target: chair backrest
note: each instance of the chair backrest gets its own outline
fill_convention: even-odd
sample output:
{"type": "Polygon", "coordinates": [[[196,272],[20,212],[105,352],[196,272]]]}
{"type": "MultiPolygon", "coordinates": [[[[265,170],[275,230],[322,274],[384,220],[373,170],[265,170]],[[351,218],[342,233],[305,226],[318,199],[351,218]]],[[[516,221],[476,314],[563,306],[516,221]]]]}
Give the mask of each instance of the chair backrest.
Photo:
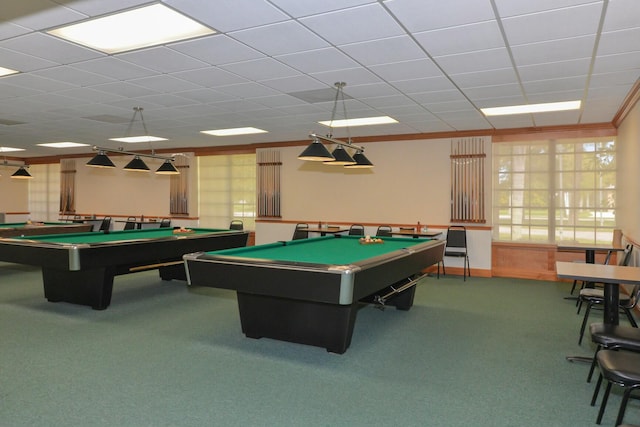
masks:
{"type": "Polygon", "coordinates": [[[131,216],[129,216],[124,226],[124,230],[128,230],[135,229],[136,225],[136,218],[131,216]]]}
{"type": "Polygon", "coordinates": [[[450,226],[447,231],[446,244],[446,248],[454,248],[467,249],[466,227],[462,226],[450,226]]]}
{"type": "Polygon", "coordinates": [[[631,244],[627,244],[625,248],[623,257],[619,265],[626,266],[630,264],[633,247],[633,245],[631,244]]]}
{"type": "Polygon", "coordinates": [[[102,221],[102,223],[99,229],[99,231],[103,231],[110,230],[111,221],[111,217],[105,217],[102,221]]]}
{"type": "Polygon", "coordinates": [[[160,228],[171,228],[171,220],[168,218],[162,218],[160,224],[160,228]]]}
{"type": "Polygon", "coordinates": [[[239,220],[232,220],[229,227],[232,230],[243,230],[243,221],[239,220]]]}
{"type": "Polygon", "coordinates": [[[386,225],[380,225],[377,230],[376,232],[376,236],[383,236],[381,237],[387,236],[387,237],[392,235],[392,229],[390,226],[386,225]]]}
{"type": "Polygon", "coordinates": [[[297,224],[292,237],[292,240],[304,239],[308,238],[308,224],[304,223],[301,223],[297,224]]]}
{"type": "Polygon", "coordinates": [[[359,224],[352,224],[350,228],[348,234],[349,235],[353,235],[364,236],[364,226],[359,224]]]}

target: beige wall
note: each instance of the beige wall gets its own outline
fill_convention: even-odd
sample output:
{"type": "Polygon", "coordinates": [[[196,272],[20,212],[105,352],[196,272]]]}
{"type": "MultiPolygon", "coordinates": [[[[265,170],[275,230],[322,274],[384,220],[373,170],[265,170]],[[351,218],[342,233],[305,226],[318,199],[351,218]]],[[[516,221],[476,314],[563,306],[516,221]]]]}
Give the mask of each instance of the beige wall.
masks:
{"type": "Polygon", "coordinates": [[[28,180],[18,179],[12,179],[11,176],[17,168],[14,167],[10,168],[4,167],[0,169],[0,212],[28,212],[28,180]]]}
{"type": "MultiPolygon", "coordinates": [[[[144,159],[151,170],[150,173],[125,171],[121,169],[131,160],[131,156],[109,156],[117,167],[109,169],[88,167],[84,164],[90,159],[76,159],[76,211],[84,214],[138,216],[143,215],[147,216],[168,217],[169,213],[170,175],[158,175],[153,172],[161,165],[161,160],[144,159]]],[[[189,172],[190,176],[190,216],[197,216],[197,185],[196,162],[191,155],[189,172]]]]}
{"type": "Polygon", "coordinates": [[[636,242],[640,242],[640,104],[636,104],[620,126],[618,130],[618,151],[617,162],[618,168],[617,191],[617,209],[618,214],[617,221],[624,234],[636,242]]]}
{"type": "MultiPolygon", "coordinates": [[[[290,147],[280,149],[282,158],[282,215],[284,220],[298,220],[332,222],[399,223],[414,224],[419,221],[423,224],[448,226],[450,217],[449,197],[450,187],[450,139],[437,139],[370,143],[365,144],[365,154],[376,166],[371,169],[346,169],[342,167],[301,161],[296,158],[305,147],[290,147]]],[[[487,192],[485,200],[487,225],[490,225],[490,197],[491,143],[486,143],[485,185],[487,192]]]]}

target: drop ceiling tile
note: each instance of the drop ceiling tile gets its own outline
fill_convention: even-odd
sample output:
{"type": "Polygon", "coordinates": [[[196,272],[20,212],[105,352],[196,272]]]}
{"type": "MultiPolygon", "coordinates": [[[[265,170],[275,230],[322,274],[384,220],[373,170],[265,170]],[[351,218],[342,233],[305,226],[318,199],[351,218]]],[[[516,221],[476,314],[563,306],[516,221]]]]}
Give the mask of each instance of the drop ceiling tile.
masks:
{"type": "Polygon", "coordinates": [[[523,86],[527,94],[530,95],[538,93],[555,92],[563,90],[583,90],[585,87],[587,76],[581,76],[535,81],[523,82],[523,86]]]}
{"type": "Polygon", "coordinates": [[[636,69],[626,70],[609,73],[595,74],[592,75],[589,83],[590,88],[602,87],[607,88],[618,86],[618,85],[623,86],[628,89],[630,87],[637,81],[640,76],[640,69],[636,69]]]}
{"type": "Polygon", "coordinates": [[[505,68],[482,71],[462,73],[453,73],[448,74],[458,87],[462,88],[488,86],[502,84],[517,83],[518,81],[517,75],[512,67],[505,67],[505,68]]]}
{"type": "Polygon", "coordinates": [[[403,93],[410,95],[417,93],[436,91],[455,90],[456,88],[452,82],[446,76],[442,76],[438,77],[434,77],[400,81],[393,81],[391,84],[403,93]]]}
{"type": "Polygon", "coordinates": [[[599,41],[597,55],[607,55],[640,50],[638,46],[638,42],[640,39],[640,27],[636,28],[633,28],[617,31],[602,33],[599,41]]]}
{"type": "Polygon", "coordinates": [[[247,82],[247,79],[241,77],[235,74],[228,72],[217,67],[208,67],[200,69],[174,73],[171,75],[173,76],[204,87],[214,87],[247,82]]]}
{"type": "Polygon", "coordinates": [[[504,47],[505,45],[499,26],[496,20],[482,22],[447,28],[416,33],[415,38],[425,49],[431,56],[438,56],[477,51],[504,47]]]}
{"type": "Polygon", "coordinates": [[[610,72],[621,71],[640,68],[640,50],[638,51],[618,54],[597,56],[594,65],[593,72],[597,74],[610,72]]]}
{"type": "Polygon", "coordinates": [[[6,83],[12,85],[24,88],[26,88],[42,92],[49,91],[53,92],[67,90],[78,86],[67,83],[58,81],[30,74],[23,74],[11,75],[9,79],[6,79],[6,83]]]}
{"type": "Polygon", "coordinates": [[[147,68],[137,66],[131,63],[110,56],[102,58],[74,64],[74,67],[82,70],[104,76],[113,80],[126,80],[145,77],[153,75],[153,71],[147,68]]]}
{"type": "Polygon", "coordinates": [[[96,51],[73,44],[43,33],[32,33],[0,42],[0,47],[10,49],[18,52],[54,62],[58,64],[69,64],[80,61],[84,61],[104,56],[96,51]]]}
{"type": "Polygon", "coordinates": [[[469,101],[463,100],[457,101],[449,101],[433,103],[421,103],[426,109],[438,116],[441,116],[442,113],[447,113],[465,111],[470,111],[475,107],[469,101]]]}
{"type": "Polygon", "coordinates": [[[406,61],[396,62],[370,66],[369,69],[385,80],[390,81],[401,81],[442,76],[442,72],[430,58],[421,58],[421,59],[406,61]]]}
{"type": "Polygon", "coordinates": [[[589,58],[593,52],[595,40],[595,36],[583,36],[572,38],[512,46],[512,51],[515,62],[517,66],[530,65],[544,63],[557,62],[575,59],[585,58],[589,58]]]}
{"type": "Polygon", "coordinates": [[[0,41],[18,36],[24,34],[31,32],[31,30],[11,22],[0,22],[0,41]]]}
{"type": "Polygon", "coordinates": [[[587,75],[589,71],[591,63],[591,58],[581,58],[574,60],[530,65],[526,66],[522,66],[518,68],[519,75],[523,81],[541,80],[582,75],[587,75]]]}
{"type": "Polygon", "coordinates": [[[275,90],[288,93],[298,92],[326,88],[326,85],[314,78],[307,75],[298,75],[298,76],[270,79],[261,81],[260,83],[275,90]]]}
{"type": "Polygon", "coordinates": [[[340,46],[341,50],[360,63],[367,66],[422,59],[428,58],[423,50],[407,35],[389,38],[351,44],[340,46]]]}
{"type": "Polygon", "coordinates": [[[57,63],[21,53],[7,49],[2,48],[0,42],[0,66],[16,70],[22,72],[26,72],[57,66],[57,63]]]}
{"type": "Polygon", "coordinates": [[[170,48],[201,61],[214,65],[218,65],[261,58],[266,56],[255,49],[245,45],[232,38],[222,34],[216,34],[211,36],[199,38],[177,43],[171,45],[170,48]]]}
{"type": "Polygon", "coordinates": [[[507,18],[502,20],[507,40],[510,45],[518,45],[558,39],[595,35],[597,31],[602,7],[599,3],[581,5],[507,18]]]}
{"type": "Polygon", "coordinates": [[[19,2],[3,2],[3,18],[7,19],[9,16],[14,15],[13,22],[21,26],[34,30],[41,30],[63,25],[72,22],[85,19],[86,15],[77,12],[70,8],[64,7],[60,7],[54,2],[38,0],[31,0],[19,2]],[[16,6],[21,8],[26,5],[25,9],[17,10],[16,6]]]}
{"type": "Polygon", "coordinates": [[[264,85],[252,82],[243,83],[218,87],[217,90],[222,93],[226,93],[239,98],[248,99],[260,97],[277,95],[279,92],[264,85]]]}
{"type": "Polygon", "coordinates": [[[224,65],[220,66],[220,68],[248,79],[258,81],[268,80],[281,77],[292,77],[298,75],[299,72],[288,66],[280,62],[270,58],[266,58],[262,59],[254,60],[244,62],[224,65]]]}
{"type": "Polygon", "coordinates": [[[545,103],[566,101],[581,100],[584,95],[584,91],[581,89],[576,89],[574,90],[561,90],[546,92],[532,93],[527,95],[527,98],[530,103],[545,103]]]}
{"type": "Polygon", "coordinates": [[[338,49],[331,47],[283,55],[276,56],[276,59],[287,65],[304,73],[308,73],[328,71],[339,69],[353,68],[358,66],[357,62],[350,58],[338,49]]]}
{"type": "Polygon", "coordinates": [[[72,98],[77,99],[85,103],[97,103],[108,102],[124,98],[122,95],[118,95],[113,93],[109,93],[104,91],[95,90],[87,88],[77,88],[59,92],[59,94],[68,97],[72,98]]]}
{"type": "Polygon", "coordinates": [[[289,95],[281,94],[280,95],[266,96],[253,98],[252,101],[260,104],[270,108],[276,108],[296,106],[305,104],[301,100],[295,97],[289,95]]]}
{"type": "Polygon", "coordinates": [[[467,0],[453,0],[429,2],[422,0],[406,0],[404,1],[391,1],[384,3],[391,11],[403,24],[410,31],[416,32],[456,26],[495,19],[490,0],[475,0],[471,2],[467,0]]]}
{"type": "Polygon", "coordinates": [[[226,94],[219,91],[207,88],[200,88],[198,89],[185,91],[175,92],[175,95],[179,96],[183,98],[190,99],[198,103],[219,102],[221,101],[234,99],[237,97],[226,94]]]}
{"type": "Polygon", "coordinates": [[[436,57],[435,62],[439,64],[447,74],[458,74],[485,71],[506,68],[511,66],[511,61],[506,48],[498,48],[481,51],[436,57]]]}
{"type": "Polygon", "coordinates": [[[290,15],[294,17],[300,17],[318,14],[370,3],[375,3],[375,0],[324,0],[320,2],[311,1],[309,2],[297,0],[271,0],[271,2],[290,15]]]}
{"type": "Polygon", "coordinates": [[[32,74],[50,79],[68,83],[84,87],[110,82],[115,79],[100,75],[78,69],[70,65],[66,66],[58,66],[41,70],[35,71],[32,74]]]}
{"type": "Polygon", "coordinates": [[[66,7],[88,16],[97,16],[112,13],[124,9],[135,8],[133,7],[144,5],[149,3],[148,0],[110,0],[105,2],[104,0],[75,0],[72,2],[66,2],[65,7],[66,7]]]}
{"type": "Polygon", "coordinates": [[[157,91],[146,88],[142,86],[120,81],[121,82],[114,82],[97,85],[91,87],[96,90],[119,95],[125,97],[136,97],[152,95],[157,93],[157,91]]]}
{"type": "Polygon", "coordinates": [[[415,109],[416,105],[415,101],[408,97],[403,95],[398,94],[396,95],[387,96],[371,97],[367,98],[362,101],[372,108],[379,109],[384,109],[386,112],[388,108],[395,107],[404,107],[408,106],[412,109],[415,109]]]}
{"type": "Polygon", "coordinates": [[[478,99],[473,100],[474,104],[479,108],[483,108],[502,107],[520,105],[526,104],[529,102],[524,96],[524,94],[520,94],[518,95],[492,98],[478,99]]]}
{"type": "Polygon", "coordinates": [[[334,45],[341,45],[397,36],[405,34],[403,30],[397,23],[384,9],[381,5],[375,3],[348,9],[301,18],[300,22],[334,45]]]}
{"type": "Polygon", "coordinates": [[[596,2],[602,4],[602,0],[547,0],[525,1],[501,0],[495,0],[496,5],[500,16],[505,17],[530,14],[564,8],[584,4],[592,3],[596,2]]]}
{"type": "Polygon", "coordinates": [[[577,123],[580,115],[580,110],[573,110],[571,111],[563,111],[548,113],[537,113],[533,114],[534,120],[536,126],[551,126],[564,124],[569,123],[577,123]]]}
{"type": "Polygon", "coordinates": [[[342,69],[324,72],[310,73],[311,76],[331,86],[336,82],[342,81],[352,85],[372,83],[383,81],[380,78],[370,71],[364,68],[352,68],[350,69],[342,69]]]}
{"type": "Polygon", "coordinates": [[[345,94],[353,98],[366,100],[367,98],[385,96],[390,96],[399,95],[398,91],[392,86],[385,83],[380,82],[376,83],[359,85],[348,85],[343,89],[345,94]]]}
{"type": "Polygon", "coordinates": [[[210,65],[205,62],[193,58],[165,47],[156,47],[117,55],[120,60],[144,67],[153,70],[164,73],[170,73],[202,68],[210,65]]]}
{"type": "Polygon", "coordinates": [[[220,32],[229,32],[251,27],[270,24],[276,22],[287,20],[288,16],[265,0],[215,0],[215,8],[209,1],[189,0],[164,0],[165,3],[209,26],[220,32]]]}
{"type": "Polygon", "coordinates": [[[607,5],[605,20],[603,26],[603,32],[628,28],[634,28],[639,26],[640,20],[640,9],[638,6],[637,0],[610,0],[607,5]]]}
{"type": "Polygon", "coordinates": [[[172,93],[198,89],[202,89],[202,86],[187,81],[183,79],[177,78],[166,74],[162,74],[138,79],[133,79],[128,81],[129,83],[149,89],[156,92],[172,93]]]}
{"type": "Polygon", "coordinates": [[[465,94],[473,101],[484,99],[522,96],[522,90],[520,84],[510,84],[506,85],[502,85],[478,87],[465,89],[465,94]]]}
{"type": "Polygon", "coordinates": [[[327,42],[297,22],[289,20],[290,21],[281,22],[253,28],[237,31],[228,35],[245,44],[250,45],[255,49],[269,56],[274,56],[322,48],[328,46],[327,42]]]}
{"type": "Polygon", "coordinates": [[[162,94],[157,94],[146,96],[141,96],[138,98],[144,102],[149,102],[166,107],[176,107],[180,106],[193,105],[194,101],[183,97],[177,96],[170,94],[164,93],[162,94]]]}
{"type": "Polygon", "coordinates": [[[534,127],[533,117],[529,114],[519,114],[521,115],[500,116],[496,116],[486,117],[486,119],[494,128],[499,129],[511,128],[530,127],[534,127]]]}

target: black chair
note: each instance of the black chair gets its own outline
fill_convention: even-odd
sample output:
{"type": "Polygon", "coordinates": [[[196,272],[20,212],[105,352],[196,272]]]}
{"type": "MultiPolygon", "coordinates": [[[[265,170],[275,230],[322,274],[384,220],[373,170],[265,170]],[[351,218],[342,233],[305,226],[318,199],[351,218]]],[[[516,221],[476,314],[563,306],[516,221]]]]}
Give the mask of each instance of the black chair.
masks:
{"type": "Polygon", "coordinates": [[[438,278],[440,273],[440,264],[442,264],[443,271],[443,275],[446,275],[445,263],[444,262],[444,256],[463,258],[463,275],[465,282],[468,275],[471,278],[467,243],[466,230],[465,226],[449,226],[447,233],[443,260],[438,265],[438,278]]]}
{"type": "Polygon", "coordinates": [[[234,230],[243,230],[243,221],[239,220],[233,220],[230,222],[229,229],[234,230]]]}
{"type": "Polygon", "coordinates": [[[364,226],[359,224],[352,224],[350,228],[348,234],[348,235],[357,236],[364,236],[364,226]]]}
{"type": "Polygon", "coordinates": [[[618,413],[615,425],[617,426],[621,425],[625,414],[627,404],[632,392],[640,387],[640,354],[625,351],[607,350],[602,350],[597,353],[596,358],[597,363],[600,369],[600,373],[591,402],[591,406],[595,405],[597,398],[603,379],[608,382],[601,403],[596,423],[600,424],[605,411],[612,384],[615,384],[624,388],[623,394],[618,413]]]}
{"type": "Polygon", "coordinates": [[[100,226],[99,231],[110,231],[111,223],[111,217],[104,217],[100,226]]]}
{"type": "Polygon", "coordinates": [[[162,218],[160,224],[159,228],[171,228],[171,220],[168,218],[162,218]]]}
{"type": "Polygon", "coordinates": [[[392,229],[390,226],[386,225],[380,225],[377,230],[376,232],[376,236],[381,237],[391,237],[392,235],[392,229]]]}
{"type": "MultiPolygon", "coordinates": [[[[581,344],[591,310],[596,306],[604,306],[604,290],[599,288],[583,288],[579,294],[578,314],[583,303],[587,305],[581,326],[579,339],[578,343],[581,344]]],[[[631,312],[635,307],[640,296],[640,285],[636,285],[628,298],[620,299],[619,304],[620,311],[625,314],[633,327],[637,327],[637,324],[631,312]]],[[[627,266],[630,262],[633,245],[630,244],[626,246],[623,259],[620,265],[627,266]]]]}
{"type": "Polygon", "coordinates": [[[130,216],[125,223],[123,230],[128,230],[135,229],[136,227],[136,218],[132,216],[130,216]]]}
{"type": "Polygon", "coordinates": [[[296,225],[292,238],[292,240],[307,239],[309,236],[308,228],[309,228],[308,224],[304,223],[300,223],[296,225]]]}
{"type": "Polygon", "coordinates": [[[607,323],[593,323],[589,325],[589,330],[592,342],[597,345],[589,373],[586,382],[590,382],[596,366],[596,357],[598,352],[603,349],[616,350],[625,350],[640,353],[640,328],[635,328],[630,326],[606,324],[607,323]]]}

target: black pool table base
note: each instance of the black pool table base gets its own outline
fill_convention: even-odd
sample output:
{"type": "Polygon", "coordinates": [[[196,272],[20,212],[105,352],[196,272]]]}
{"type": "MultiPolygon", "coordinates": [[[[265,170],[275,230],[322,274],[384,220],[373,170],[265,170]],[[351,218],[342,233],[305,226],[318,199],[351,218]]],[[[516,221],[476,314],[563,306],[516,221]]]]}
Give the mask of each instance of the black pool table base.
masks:
{"type": "MultiPolygon", "coordinates": [[[[363,303],[375,302],[376,296],[372,296],[348,305],[333,304],[246,293],[238,291],[237,295],[242,331],[246,337],[258,339],[262,337],[325,348],[328,352],[342,354],[347,350],[351,343],[357,312],[363,303]]],[[[415,285],[393,296],[385,302],[385,306],[394,306],[400,310],[409,310],[413,303],[415,292],[415,285]]],[[[394,288],[390,287],[380,292],[385,293],[394,288]]]]}
{"type": "Polygon", "coordinates": [[[65,302],[74,304],[90,306],[93,310],[104,310],[109,307],[112,295],[114,279],[116,275],[145,270],[158,268],[161,279],[166,281],[173,280],[186,280],[186,274],[183,262],[172,262],[165,265],[158,264],[133,268],[124,270],[110,267],[73,271],[44,268],[42,270],[45,298],[50,302],[65,302]]]}

